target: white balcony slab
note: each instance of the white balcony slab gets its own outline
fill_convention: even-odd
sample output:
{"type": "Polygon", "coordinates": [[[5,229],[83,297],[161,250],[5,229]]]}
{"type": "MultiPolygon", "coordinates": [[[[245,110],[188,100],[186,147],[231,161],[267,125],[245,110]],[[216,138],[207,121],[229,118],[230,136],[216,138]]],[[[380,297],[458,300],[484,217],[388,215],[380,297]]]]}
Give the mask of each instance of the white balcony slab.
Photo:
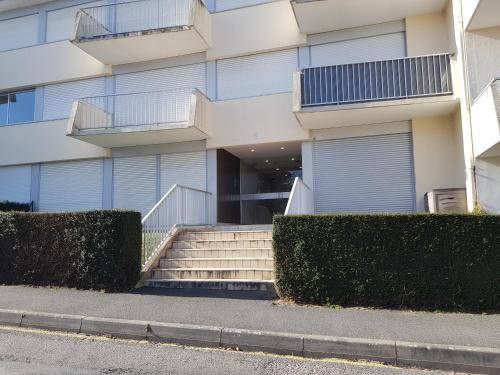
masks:
{"type": "Polygon", "coordinates": [[[410,16],[439,12],[445,8],[446,0],[399,0],[397,1],[391,0],[293,0],[291,2],[300,30],[304,33],[311,34],[375,24],[404,19],[410,16]]]}
{"type": "Polygon", "coordinates": [[[500,80],[493,80],[473,104],[471,110],[474,148],[475,157],[500,157],[500,80]]]}
{"type": "Polygon", "coordinates": [[[464,23],[468,31],[472,31],[496,26],[500,26],[500,2],[497,0],[463,0],[464,23]]]}

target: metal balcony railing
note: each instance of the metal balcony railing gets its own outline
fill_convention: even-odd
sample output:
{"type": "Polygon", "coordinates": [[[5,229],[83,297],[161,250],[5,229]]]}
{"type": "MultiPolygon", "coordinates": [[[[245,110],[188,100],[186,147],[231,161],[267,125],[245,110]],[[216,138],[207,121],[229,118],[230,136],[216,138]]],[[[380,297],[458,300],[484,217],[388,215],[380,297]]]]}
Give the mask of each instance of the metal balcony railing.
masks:
{"type": "Polygon", "coordinates": [[[187,88],[162,91],[141,93],[113,95],[83,98],[78,100],[75,118],[75,128],[79,130],[106,129],[135,126],[156,125],[179,127],[180,124],[189,122],[193,104],[193,99],[198,95],[202,95],[198,90],[187,88]]]}
{"type": "Polygon", "coordinates": [[[449,54],[439,54],[426,56],[395,59],[391,60],[308,68],[301,70],[301,103],[302,107],[350,104],[354,103],[402,99],[453,94],[452,77],[449,54]]]}
{"type": "Polygon", "coordinates": [[[76,33],[76,39],[80,40],[117,34],[171,28],[180,28],[189,26],[193,17],[195,12],[203,5],[200,0],[139,0],[130,2],[108,5],[84,8],[80,10],[78,29],[76,33]]]}

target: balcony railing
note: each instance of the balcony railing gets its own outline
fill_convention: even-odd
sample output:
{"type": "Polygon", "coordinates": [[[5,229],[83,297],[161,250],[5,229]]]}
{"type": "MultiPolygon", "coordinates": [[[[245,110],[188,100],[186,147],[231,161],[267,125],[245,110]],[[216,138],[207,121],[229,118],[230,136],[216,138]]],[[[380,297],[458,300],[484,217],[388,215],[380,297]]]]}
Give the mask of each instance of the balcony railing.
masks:
{"type": "MultiPolygon", "coordinates": [[[[198,110],[201,115],[205,112],[201,106],[205,105],[204,100],[196,100],[200,97],[205,97],[198,90],[189,88],[163,91],[141,93],[101,96],[78,99],[75,117],[74,126],[75,130],[91,130],[141,126],[160,126],[164,129],[169,127],[177,128],[181,125],[194,123],[194,112],[198,110]]],[[[198,121],[195,125],[204,126],[204,121],[198,121]]]]}
{"type": "Polygon", "coordinates": [[[80,41],[82,40],[126,33],[146,32],[150,30],[181,29],[188,28],[193,22],[195,15],[203,5],[201,0],[140,0],[123,3],[85,8],[81,9],[79,15],[80,19],[78,23],[75,38],[80,41]]]}
{"type": "Polygon", "coordinates": [[[426,56],[405,58],[381,61],[309,68],[303,69],[300,76],[301,90],[301,103],[302,107],[338,105],[388,100],[404,99],[453,94],[452,83],[452,76],[449,53],[426,56]]]}

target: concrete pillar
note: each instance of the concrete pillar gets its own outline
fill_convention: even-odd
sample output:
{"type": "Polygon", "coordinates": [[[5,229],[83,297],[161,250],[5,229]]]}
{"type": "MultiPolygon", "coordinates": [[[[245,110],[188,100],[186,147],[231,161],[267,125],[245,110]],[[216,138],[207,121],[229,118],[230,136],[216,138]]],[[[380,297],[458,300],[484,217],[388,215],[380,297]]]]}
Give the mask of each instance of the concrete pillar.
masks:
{"type": "Polygon", "coordinates": [[[109,158],[103,159],[103,180],[102,203],[102,209],[109,209],[113,208],[113,159],[109,158]]]}
{"type": "Polygon", "coordinates": [[[41,164],[37,163],[38,164],[32,164],[31,167],[31,176],[30,195],[30,199],[33,203],[33,211],[38,211],[39,209],[40,193],[40,176],[41,164]]]}
{"type": "Polygon", "coordinates": [[[46,43],[47,20],[47,11],[43,10],[40,10],[38,14],[38,43],[41,44],[46,43]]]}
{"type": "Polygon", "coordinates": [[[211,195],[211,207],[210,211],[211,217],[210,219],[212,224],[216,224],[217,222],[217,175],[217,149],[207,150],[207,190],[211,195]]]}
{"type": "Polygon", "coordinates": [[[313,167],[312,148],[312,142],[303,142],[301,147],[302,153],[302,176],[303,182],[312,190],[310,191],[314,191],[313,167]]]}
{"type": "Polygon", "coordinates": [[[157,202],[162,198],[161,185],[161,155],[157,153],[156,158],[156,202],[157,202]]]}
{"type": "Polygon", "coordinates": [[[207,93],[206,91],[207,96],[210,100],[215,101],[217,98],[217,80],[216,61],[209,61],[206,63],[207,81],[207,93]]]}
{"type": "Polygon", "coordinates": [[[300,47],[298,50],[298,63],[299,69],[307,68],[311,66],[311,64],[310,47],[300,47]]]}
{"type": "Polygon", "coordinates": [[[34,117],[34,121],[42,121],[43,119],[44,98],[44,88],[45,87],[41,86],[35,88],[35,100],[34,117]]]}

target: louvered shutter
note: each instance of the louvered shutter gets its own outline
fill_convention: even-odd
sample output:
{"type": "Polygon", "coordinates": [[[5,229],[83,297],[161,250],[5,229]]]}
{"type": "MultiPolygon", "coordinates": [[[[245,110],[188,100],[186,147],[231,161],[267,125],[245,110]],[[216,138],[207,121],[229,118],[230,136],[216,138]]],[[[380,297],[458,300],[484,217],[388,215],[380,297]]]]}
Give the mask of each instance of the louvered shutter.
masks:
{"type": "Polygon", "coordinates": [[[70,115],[73,104],[77,99],[95,96],[101,96],[105,94],[105,78],[96,78],[94,79],[90,79],[70,82],[59,84],[45,86],[44,91],[44,105],[43,116],[44,120],[48,120],[68,118],[70,115]]]}
{"type": "Polygon", "coordinates": [[[27,203],[31,201],[30,197],[31,181],[31,167],[29,166],[18,166],[0,167],[0,201],[10,201],[22,203],[27,203]]]}
{"type": "Polygon", "coordinates": [[[207,174],[206,169],[206,151],[201,151],[197,152],[193,152],[173,154],[167,154],[161,155],[160,172],[161,179],[160,182],[161,194],[164,195],[173,185],[178,184],[202,190],[206,190],[206,178],[207,174]]]}
{"type": "Polygon", "coordinates": [[[406,57],[405,33],[402,32],[388,34],[324,44],[311,46],[311,64],[313,67],[366,62],[399,58],[406,57]]]}
{"type": "Polygon", "coordinates": [[[40,174],[40,211],[74,211],[100,209],[102,208],[103,173],[103,163],[102,159],[89,160],[52,163],[42,164],[40,174]]]}
{"type": "Polygon", "coordinates": [[[222,11],[239,8],[259,4],[271,2],[273,0],[216,0],[216,11],[222,11]]]}
{"type": "Polygon", "coordinates": [[[0,51],[21,48],[37,44],[38,40],[38,14],[31,15],[0,21],[0,51]]]}
{"type": "Polygon", "coordinates": [[[396,134],[329,140],[313,142],[313,171],[315,206],[316,212],[410,212],[415,211],[415,185],[411,133],[396,134]]]}
{"type": "Polygon", "coordinates": [[[113,207],[135,210],[139,211],[143,215],[147,214],[153,207],[156,203],[156,185],[157,177],[156,156],[114,158],[113,162],[113,207]]]}
{"type": "Polygon", "coordinates": [[[217,91],[219,100],[263,95],[287,92],[292,92],[292,82],[293,73],[297,68],[297,52],[294,48],[293,50],[287,50],[221,60],[217,62],[217,91]]]}

